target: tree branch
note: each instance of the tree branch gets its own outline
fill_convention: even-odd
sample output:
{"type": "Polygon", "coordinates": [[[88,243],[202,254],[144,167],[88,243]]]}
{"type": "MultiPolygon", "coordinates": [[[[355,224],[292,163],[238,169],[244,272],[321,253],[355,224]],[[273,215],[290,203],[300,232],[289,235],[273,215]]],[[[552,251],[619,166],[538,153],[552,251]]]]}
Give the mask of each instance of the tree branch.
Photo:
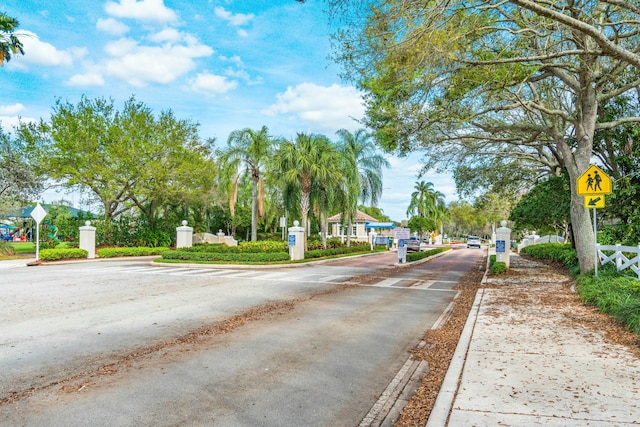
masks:
{"type": "Polygon", "coordinates": [[[640,123],[640,117],[626,117],[617,120],[603,123],[597,123],[596,126],[596,130],[609,129],[614,128],[623,124],[632,123],[640,123]]]}
{"type": "Polygon", "coordinates": [[[582,33],[591,37],[605,52],[609,52],[611,56],[621,59],[640,70],[640,56],[611,42],[604,34],[592,26],[573,17],[552,10],[535,2],[528,0],[508,0],[511,3],[531,11],[542,17],[545,17],[574,29],[582,33]]]}

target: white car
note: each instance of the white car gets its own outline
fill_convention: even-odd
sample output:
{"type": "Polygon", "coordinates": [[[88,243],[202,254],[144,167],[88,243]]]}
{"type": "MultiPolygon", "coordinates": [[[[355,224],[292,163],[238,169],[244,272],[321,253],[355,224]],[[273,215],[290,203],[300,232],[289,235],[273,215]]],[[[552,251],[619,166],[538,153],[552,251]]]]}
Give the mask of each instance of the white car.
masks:
{"type": "Polygon", "coordinates": [[[476,247],[480,249],[481,247],[481,241],[480,237],[476,236],[468,236],[467,241],[467,248],[469,248],[476,247]]]}

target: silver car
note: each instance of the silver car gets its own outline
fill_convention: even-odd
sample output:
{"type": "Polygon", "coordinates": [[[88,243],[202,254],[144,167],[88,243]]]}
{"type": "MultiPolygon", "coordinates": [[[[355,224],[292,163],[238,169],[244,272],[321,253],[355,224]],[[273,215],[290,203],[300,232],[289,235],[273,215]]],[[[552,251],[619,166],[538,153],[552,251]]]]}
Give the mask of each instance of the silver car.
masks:
{"type": "Polygon", "coordinates": [[[481,241],[480,237],[476,236],[468,236],[467,241],[467,248],[471,248],[475,247],[480,249],[481,247],[481,241]]]}

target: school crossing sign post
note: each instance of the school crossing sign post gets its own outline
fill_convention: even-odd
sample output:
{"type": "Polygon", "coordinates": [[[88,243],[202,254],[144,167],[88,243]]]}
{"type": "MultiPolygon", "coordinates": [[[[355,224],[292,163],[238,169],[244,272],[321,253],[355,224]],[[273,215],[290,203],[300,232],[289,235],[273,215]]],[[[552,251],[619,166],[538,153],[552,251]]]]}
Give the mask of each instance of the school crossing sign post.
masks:
{"type": "Polygon", "coordinates": [[[588,169],[579,177],[577,184],[577,195],[584,195],[584,206],[588,208],[603,208],[605,205],[604,195],[612,193],[612,181],[610,177],[596,165],[590,165],[588,169]]]}
{"type": "Polygon", "coordinates": [[[605,195],[612,193],[612,181],[610,177],[596,165],[590,165],[584,173],[579,178],[577,182],[577,194],[584,196],[584,204],[585,208],[593,208],[594,249],[595,269],[595,274],[597,277],[598,268],[597,245],[597,234],[596,209],[605,207],[605,195]]]}

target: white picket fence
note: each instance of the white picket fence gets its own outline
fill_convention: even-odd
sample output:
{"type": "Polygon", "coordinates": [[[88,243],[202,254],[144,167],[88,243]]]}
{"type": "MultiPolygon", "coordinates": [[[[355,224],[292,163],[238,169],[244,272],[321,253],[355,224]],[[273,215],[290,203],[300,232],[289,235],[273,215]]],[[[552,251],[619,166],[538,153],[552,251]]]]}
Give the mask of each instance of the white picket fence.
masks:
{"type": "Polygon", "coordinates": [[[640,280],[640,243],[637,247],[631,246],[623,246],[618,244],[616,245],[597,245],[597,251],[600,262],[603,265],[609,262],[615,261],[618,271],[630,268],[637,274],[640,280]],[[624,254],[635,254],[635,257],[630,259],[624,254]],[[610,255],[605,254],[605,252],[613,251],[614,252],[610,255]]]}

